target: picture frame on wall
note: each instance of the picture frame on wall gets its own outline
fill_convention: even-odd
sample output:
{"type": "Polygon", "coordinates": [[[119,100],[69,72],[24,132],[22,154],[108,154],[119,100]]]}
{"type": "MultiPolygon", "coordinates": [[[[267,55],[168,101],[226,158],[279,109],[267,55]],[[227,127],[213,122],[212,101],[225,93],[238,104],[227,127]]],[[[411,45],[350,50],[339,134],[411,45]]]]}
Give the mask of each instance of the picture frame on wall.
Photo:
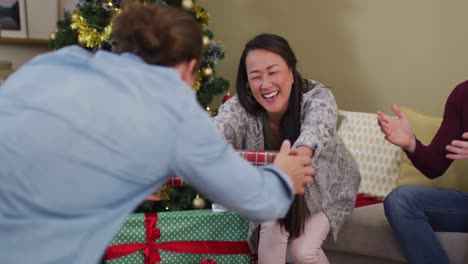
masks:
{"type": "Polygon", "coordinates": [[[27,38],[28,36],[27,24],[26,9],[26,4],[25,0],[0,0],[0,23],[1,31],[0,33],[1,37],[20,38],[27,38]]]}

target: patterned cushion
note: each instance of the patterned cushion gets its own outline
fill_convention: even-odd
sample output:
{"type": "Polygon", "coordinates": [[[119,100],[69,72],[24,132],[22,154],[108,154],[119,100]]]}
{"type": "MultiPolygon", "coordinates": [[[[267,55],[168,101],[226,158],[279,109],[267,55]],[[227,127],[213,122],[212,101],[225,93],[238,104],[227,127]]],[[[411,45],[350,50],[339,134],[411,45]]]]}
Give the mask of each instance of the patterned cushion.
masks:
{"type": "Polygon", "coordinates": [[[358,164],[362,177],[358,193],[370,197],[378,199],[382,199],[396,187],[396,183],[399,173],[399,166],[402,150],[386,141],[378,126],[377,121],[376,114],[371,113],[351,112],[340,110],[339,115],[341,120],[341,124],[338,130],[338,133],[356,160],[358,164]]]}

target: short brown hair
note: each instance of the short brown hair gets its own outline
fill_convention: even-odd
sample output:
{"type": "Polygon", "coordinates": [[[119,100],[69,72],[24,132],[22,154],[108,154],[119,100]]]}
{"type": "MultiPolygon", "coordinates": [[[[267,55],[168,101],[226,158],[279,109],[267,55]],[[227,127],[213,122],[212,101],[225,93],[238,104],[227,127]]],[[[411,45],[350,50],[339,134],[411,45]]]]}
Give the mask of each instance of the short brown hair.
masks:
{"type": "Polygon", "coordinates": [[[124,7],[120,13],[113,20],[113,28],[112,35],[115,42],[115,52],[118,53],[130,52],[140,57],[145,61],[150,64],[166,66],[174,66],[182,62],[193,59],[200,60],[202,53],[202,32],[201,27],[195,19],[187,11],[166,5],[152,4],[143,4],[135,2],[124,7]]]}

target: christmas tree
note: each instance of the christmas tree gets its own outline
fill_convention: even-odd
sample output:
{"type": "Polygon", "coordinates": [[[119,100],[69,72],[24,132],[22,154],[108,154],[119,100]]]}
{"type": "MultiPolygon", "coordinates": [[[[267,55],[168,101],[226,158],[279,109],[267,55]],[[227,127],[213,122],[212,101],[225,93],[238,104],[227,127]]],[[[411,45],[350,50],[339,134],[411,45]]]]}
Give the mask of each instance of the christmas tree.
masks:
{"type": "MultiPolygon", "coordinates": [[[[49,41],[50,47],[55,50],[68,45],[79,45],[93,52],[99,50],[113,51],[112,28],[111,18],[118,13],[125,2],[130,0],[80,0],[72,13],[65,12],[64,19],[57,22],[57,28],[55,32],[51,33],[49,41]]],[[[194,87],[199,102],[212,116],[217,112],[209,110],[208,106],[215,95],[221,94],[227,90],[229,85],[228,81],[216,75],[215,65],[224,57],[224,52],[220,42],[214,41],[214,35],[207,27],[210,21],[210,15],[194,0],[132,0],[149,4],[164,4],[179,7],[191,13],[203,28],[203,44],[204,48],[196,83],[194,87]]],[[[202,195],[186,185],[180,186],[165,185],[157,194],[163,200],[158,202],[145,202],[136,210],[140,212],[152,211],[201,209],[211,204],[202,195]]]]}
{"type": "MultiPolygon", "coordinates": [[[[65,12],[64,19],[57,22],[57,30],[50,35],[50,48],[55,49],[70,45],[79,45],[91,51],[102,50],[112,51],[113,47],[113,42],[111,33],[112,29],[111,18],[118,13],[122,5],[130,0],[80,0],[72,13],[65,12]]],[[[196,83],[194,87],[199,102],[203,108],[209,110],[208,106],[216,95],[224,93],[228,88],[229,82],[221,77],[217,76],[215,66],[224,56],[224,52],[220,42],[214,40],[214,35],[207,27],[210,21],[210,17],[207,11],[203,8],[194,0],[132,0],[152,4],[165,4],[182,8],[193,15],[203,28],[203,42],[204,48],[196,83]]],[[[208,111],[213,115],[216,111],[208,111]]]]}

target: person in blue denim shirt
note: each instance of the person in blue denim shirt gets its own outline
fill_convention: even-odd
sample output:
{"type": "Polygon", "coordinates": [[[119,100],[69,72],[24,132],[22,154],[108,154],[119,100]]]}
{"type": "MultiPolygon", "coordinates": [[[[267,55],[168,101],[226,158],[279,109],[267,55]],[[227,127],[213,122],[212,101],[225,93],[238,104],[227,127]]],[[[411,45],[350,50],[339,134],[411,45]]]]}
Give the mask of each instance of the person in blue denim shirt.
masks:
{"type": "Polygon", "coordinates": [[[202,49],[202,33],[200,27],[191,15],[180,9],[164,6],[137,4],[123,9],[113,22],[113,37],[116,43],[116,54],[102,51],[91,53],[77,46],[69,47],[34,58],[9,77],[0,90],[0,263],[15,263],[19,264],[94,263],[98,262],[108,244],[128,215],[148,196],[164,184],[171,175],[178,175],[209,198],[251,219],[270,220],[282,217],[286,214],[294,195],[304,192],[304,185],[312,181],[313,170],[310,158],[301,157],[291,150],[288,141],[284,144],[274,164],[257,169],[240,157],[219,135],[209,115],[200,107],[190,86],[194,83],[202,49]]]}

